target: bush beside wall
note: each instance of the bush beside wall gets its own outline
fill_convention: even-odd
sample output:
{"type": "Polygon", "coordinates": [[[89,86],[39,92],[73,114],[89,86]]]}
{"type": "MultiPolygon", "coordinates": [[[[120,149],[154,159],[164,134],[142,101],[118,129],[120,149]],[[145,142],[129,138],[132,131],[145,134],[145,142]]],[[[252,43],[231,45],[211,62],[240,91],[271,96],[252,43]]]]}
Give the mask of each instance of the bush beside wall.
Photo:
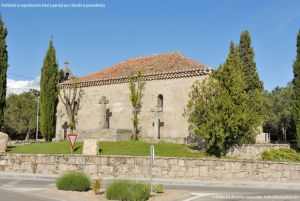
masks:
{"type": "Polygon", "coordinates": [[[64,173],[62,176],[61,176],[57,178],[56,183],[56,187],[61,190],[76,191],[88,191],[90,188],[91,183],[90,179],[85,173],[73,171],[72,171],[64,173]]]}
{"type": "Polygon", "coordinates": [[[282,148],[278,149],[273,149],[265,151],[261,154],[262,159],[265,160],[275,161],[290,162],[299,162],[300,160],[300,154],[295,151],[296,150],[285,148],[282,148]]]}
{"type": "Polygon", "coordinates": [[[116,200],[137,201],[144,201],[149,199],[150,197],[150,186],[147,184],[132,181],[124,180],[115,180],[108,185],[106,189],[106,198],[110,200],[116,200]]]}

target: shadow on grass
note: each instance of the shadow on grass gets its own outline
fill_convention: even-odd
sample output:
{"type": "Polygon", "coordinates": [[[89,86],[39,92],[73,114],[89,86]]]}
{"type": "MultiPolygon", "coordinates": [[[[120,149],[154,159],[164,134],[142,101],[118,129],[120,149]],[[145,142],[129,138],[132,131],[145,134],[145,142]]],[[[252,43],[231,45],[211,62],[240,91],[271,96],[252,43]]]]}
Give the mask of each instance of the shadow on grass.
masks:
{"type": "Polygon", "coordinates": [[[74,152],[75,152],[81,148],[83,146],[78,146],[74,148],[74,152]]]}
{"type": "Polygon", "coordinates": [[[11,152],[13,148],[17,147],[15,146],[7,146],[6,152],[11,152]]]}

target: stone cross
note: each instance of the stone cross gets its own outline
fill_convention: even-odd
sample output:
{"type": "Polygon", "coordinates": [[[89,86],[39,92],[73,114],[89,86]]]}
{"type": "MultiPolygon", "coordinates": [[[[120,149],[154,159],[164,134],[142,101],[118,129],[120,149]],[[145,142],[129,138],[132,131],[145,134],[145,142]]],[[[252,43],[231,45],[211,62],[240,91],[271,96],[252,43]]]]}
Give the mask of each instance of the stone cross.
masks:
{"type": "Polygon", "coordinates": [[[161,122],[159,116],[159,112],[162,112],[161,108],[157,107],[152,109],[151,108],[151,112],[154,112],[155,114],[155,122],[154,120],[153,125],[155,128],[155,139],[153,140],[160,139],[160,127],[164,125],[164,122],[161,122]]]}
{"type": "Polygon", "coordinates": [[[67,139],[68,125],[69,124],[65,121],[62,125],[62,127],[61,127],[63,130],[63,139],[67,139]]]}
{"type": "Polygon", "coordinates": [[[100,106],[101,104],[100,111],[101,119],[100,124],[100,128],[103,129],[108,129],[107,113],[106,104],[110,103],[109,102],[105,96],[102,96],[99,102],[100,106]]]}

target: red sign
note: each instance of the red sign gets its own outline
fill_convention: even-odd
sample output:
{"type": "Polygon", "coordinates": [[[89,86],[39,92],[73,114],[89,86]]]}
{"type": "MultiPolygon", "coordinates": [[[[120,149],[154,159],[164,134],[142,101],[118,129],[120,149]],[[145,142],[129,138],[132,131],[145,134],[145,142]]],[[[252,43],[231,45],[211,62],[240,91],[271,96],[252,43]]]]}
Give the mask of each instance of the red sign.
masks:
{"type": "Polygon", "coordinates": [[[77,138],[77,134],[67,134],[68,140],[72,149],[73,149],[74,146],[77,138]]]}

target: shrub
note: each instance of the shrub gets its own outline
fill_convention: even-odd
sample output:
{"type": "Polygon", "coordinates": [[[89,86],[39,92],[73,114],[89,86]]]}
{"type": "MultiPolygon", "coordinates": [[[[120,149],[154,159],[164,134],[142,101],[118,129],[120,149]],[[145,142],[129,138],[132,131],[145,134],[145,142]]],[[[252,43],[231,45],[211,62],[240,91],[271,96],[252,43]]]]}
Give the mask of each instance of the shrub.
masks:
{"type": "Polygon", "coordinates": [[[94,181],[92,185],[92,188],[94,192],[96,195],[99,194],[99,191],[101,187],[102,179],[98,179],[94,180],[94,181]]]}
{"type": "Polygon", "coordinates": [[[163,184],[160,184],[156,185],[155,189],[156,193],[163,193],[164,191],[164,185],[163,184]]]}
{"type": "Polygon", "coordinates": [[[108,185],[106,189],[106,198],[110,200],[116,200],[137,201],[144,201],[149,199],[150,195],[150,186],[147,184],[132,181],[124,180],[115,180],[108,185]]]}
{"type": "Polygon", "coordinates": [[[76,191],[87,191],[90,189],[91,181],[90,183],[90,178],[85,174],[81,172],[71,171],[66,173],[65,173],[60,177],[57,178],[56,183],[56,187],[61,190],[76,191]]]}
{"type": "Polygon", "coordinates": [[[300,161],[300,154],[295,151],[296,150],[285,148],[281,148],[277,149],[272,149],[264,151],[261,155],[262,159],[265,160],[275,161],[290,162],[295,162],[300,161]]]}
{"type": "Polygon", "coordinates": [[[129,181],[121,180],[116,180],[106,186],[106,198],[108,199],[112,199],[121,200],[126,197],[127,197],[126,192],[127,194],[127,188],[129,185],[129,181]]]}

